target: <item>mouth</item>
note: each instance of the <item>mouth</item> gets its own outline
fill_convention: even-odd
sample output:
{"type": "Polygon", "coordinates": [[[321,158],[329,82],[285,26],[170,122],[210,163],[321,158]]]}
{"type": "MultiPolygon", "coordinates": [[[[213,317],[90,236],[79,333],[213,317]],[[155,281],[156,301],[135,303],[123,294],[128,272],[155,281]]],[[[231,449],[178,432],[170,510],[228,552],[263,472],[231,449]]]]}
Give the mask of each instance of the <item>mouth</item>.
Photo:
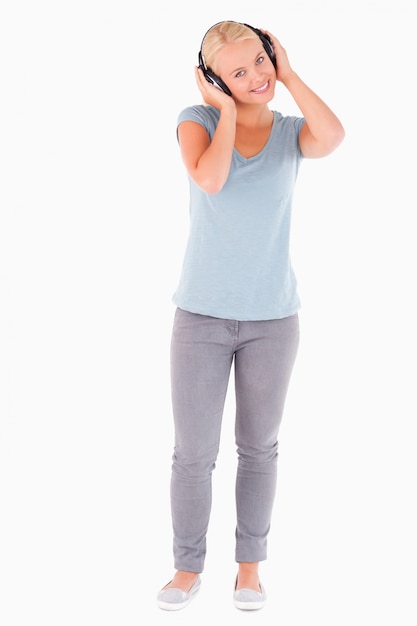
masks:
{"type": "Polygon", "coordinates": [[[266,92],[269,88],[269,79],[268,81],[259,87],[255,89],[252,90],[252,93],[261,94],[266,92]]]}

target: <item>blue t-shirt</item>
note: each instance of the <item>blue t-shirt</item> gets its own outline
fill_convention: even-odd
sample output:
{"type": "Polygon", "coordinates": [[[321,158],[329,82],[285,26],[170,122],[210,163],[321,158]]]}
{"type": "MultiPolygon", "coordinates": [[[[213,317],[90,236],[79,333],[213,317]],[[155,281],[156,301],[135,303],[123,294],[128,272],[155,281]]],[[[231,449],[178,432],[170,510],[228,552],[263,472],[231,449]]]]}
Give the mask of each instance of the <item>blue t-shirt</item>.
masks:
{"type": "MultiPolygon", "coordinates": [[[[293,192],[302,156],[298,141],[299,132],[305,120],[301,117],[286,116],[274,111],[273,124],[268,142],[256,156],[245,158],[234,148],[228,180],[217,194],[207,194],[189,178],[190,200],[190,229],[179,283],[172,301],[180,308],[191,312],[215,317],[242,321],[279,319],[296,313],[300,306],[295,276],[290,261],[290,227],[293,192]]],[[[189,120],[201,124],[212,138],[219,119],[220,111],[213,106],[197,105],[185,108],[178,116],[178,123],[189,120]]]]}

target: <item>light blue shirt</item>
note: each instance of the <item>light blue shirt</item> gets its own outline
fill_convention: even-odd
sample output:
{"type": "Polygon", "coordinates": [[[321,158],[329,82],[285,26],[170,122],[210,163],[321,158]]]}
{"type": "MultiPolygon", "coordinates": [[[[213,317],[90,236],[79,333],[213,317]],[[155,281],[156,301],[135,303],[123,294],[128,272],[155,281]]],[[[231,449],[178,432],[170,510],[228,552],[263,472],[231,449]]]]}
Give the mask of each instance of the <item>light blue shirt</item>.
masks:
{"type": "MultiPolygon", "coordinates": [[[[221,191],[216,194],[207,194],[189,178],[190,200],[189,209],[190,229],[179,283],[173,297],[174,305],[191,312],[215,317],[242,321],[279,319],[296,313],[300,305],[295,277],[290,260],[290,230],[293,193],[302,157],[298,142],[299,131],[305,121],[303,117],[286,116],[274,111],[273,125],[268,142],[260,152],[253,157],[245,158],[234,148],[229,176],[221,191]]],[[[178,116],[178,124],[187,120],[198,122],[213,136],[219,119],[219,110],[211,106],[197,105],[185,108],[178,116]]]]}

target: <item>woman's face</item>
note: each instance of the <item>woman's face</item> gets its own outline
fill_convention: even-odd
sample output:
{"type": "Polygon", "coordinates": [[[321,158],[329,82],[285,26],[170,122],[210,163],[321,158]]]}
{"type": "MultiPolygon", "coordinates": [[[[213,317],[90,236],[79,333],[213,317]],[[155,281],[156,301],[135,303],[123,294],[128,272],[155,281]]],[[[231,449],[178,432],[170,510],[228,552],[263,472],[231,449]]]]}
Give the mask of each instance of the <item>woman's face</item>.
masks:
{"type": "Polygon", "coordinates": [[[216,59],[216,66],[220,68],[219,75],[232,92],[234,99],[242,103],[252,104],[256,103],[263,104],[269,102],[274,96],[276,81],[276,71],[259,38],[233,42],[228,44],[218,52],[216,59]]]}

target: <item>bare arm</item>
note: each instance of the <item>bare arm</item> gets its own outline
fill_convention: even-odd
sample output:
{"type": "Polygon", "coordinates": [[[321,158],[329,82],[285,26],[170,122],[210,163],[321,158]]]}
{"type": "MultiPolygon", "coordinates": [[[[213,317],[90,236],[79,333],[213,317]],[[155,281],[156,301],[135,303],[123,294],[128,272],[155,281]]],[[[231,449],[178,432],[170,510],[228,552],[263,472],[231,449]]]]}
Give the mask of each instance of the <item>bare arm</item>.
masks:
{"type": "Polygon", "coordinates": [[[233,99],[217,88],[207,82],[201,70],[196,68],[196,80],[205,102],[214,106],[220,110],[220,118],[215,132],[211,142],[207,132],[200,124],[190,121],[182,122],[178,129],[178,137],[183,161],[190,176],[198,186],[208,193],[214,194],[220,191],[227,179],[229,173],[235,139],[236,125],[236,107],[233,99]]]}
{"type": "Polygon", "coordinates": [[[277,39],[269,31],[264,31],[271,37],[277,57],[277,80],[283,83],[291,94],[302,113],[306,121],[301,130],[299,139],[301,152],[306,158],[316,158],[328,155],[341,143],[345,135],[344,129],[340,121],[330,108],[307,86],[290,66],[286,52],[277,39]]]}

